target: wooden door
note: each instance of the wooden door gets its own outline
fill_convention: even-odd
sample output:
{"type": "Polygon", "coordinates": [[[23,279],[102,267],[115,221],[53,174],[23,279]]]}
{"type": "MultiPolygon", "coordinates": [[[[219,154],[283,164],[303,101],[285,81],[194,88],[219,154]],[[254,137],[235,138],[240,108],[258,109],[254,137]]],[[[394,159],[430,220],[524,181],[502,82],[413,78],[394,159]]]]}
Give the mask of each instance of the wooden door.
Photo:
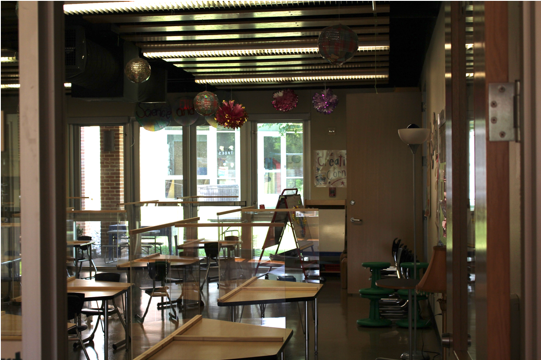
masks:
{"type": "MultiPolygon", "coordinates": [[[[394,238],[399,238],[413,250],[413,172],[412,168],[413,158],[409,147],[402,142],[398,135],[398,129],[405,128],[412,123],[421,124],[421,95],[420,91],[372,94],[347,94],[347,143],[348,165],[347,210],[348,268],[348,293],[358,293],[358,289],[370,287],[370,271],[362,267],[362,262],[377,261],[386,261],[392,263],[391,246],[394,238]],[[363,220],[361,222],[350,222],[351,218],[363,220]]],[[[422,179],[421,150],[416,153],[417,211],[417,236],[418,254],[422,249],[422,179]]]]}
{"type": "Polygon", "coordinates": [[[488,121],[488,86],[492,83],[508,83],[508,2],[451,2],[446,4],[446,23],[450,24],[446,38],[447,60],[446,109],[447,203],[448,309],[449,322],[447,328],[451,335],[442,337],[450,340],[450,350],[445,353],[452,359],[511,359],[510,288],[510,233],[511,213],[509,171],[509,142],[489,140],[488,121]],[[468,110],[473,111],[475,136],[475,237],[468,239],[468,217],[470,205],[468,201],[468,110]],[[470,70],[474,73],[471,98],[468,98],[466,75],[470,70]],[[467,65],[466,46],[469,42],[473,44],[473,65],[467,65]],[[475,269],[475,281],[471,276],[471,269],[475,269]],[[474,21],[466,23],[468,17],[474,21]]]}

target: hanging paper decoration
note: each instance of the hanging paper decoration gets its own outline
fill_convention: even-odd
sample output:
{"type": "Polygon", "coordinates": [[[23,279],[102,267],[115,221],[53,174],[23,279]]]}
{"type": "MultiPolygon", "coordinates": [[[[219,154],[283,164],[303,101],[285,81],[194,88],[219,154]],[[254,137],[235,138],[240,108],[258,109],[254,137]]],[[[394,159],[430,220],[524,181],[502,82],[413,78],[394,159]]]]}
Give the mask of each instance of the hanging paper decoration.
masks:
{"type": "Polygon", "coordinates": [[[215,119],[219,125],[221,125],[227,128],[233,128],[231,129],[240,128],[247,120],[248,116],[246,112],[244,107],[240,104],[235,104],[234,100],[227,101],[223,100],[222,104],[217,111],[215,115],[215,119]]]}
{"type": "Polygon", "coordinates": [[[174,124],[178,126],[188,126],[193,124],[201,117],[195,110],[193,100],[191,97],[184,96],[178,98],[173,102],[171,108],[172,108],[174,124]]]}
{"type": "Polygon", "coordinates": [[[193,101],[196,112],[204,116],[214,115],[217,110],[219,105],[217,95],[213,93],[208,91],[204,91],[196,95],[193,101]]]}
{"type": "Polygon", "coordinates": [[[289,111],[293,109],[297,106],[298,101],[298,97],[293,90],[287,89],[283,90],[273,93],[273,99],[272,103],[275,109],[285,112],[289,111]]]}
{"type": "Polygon", "coordinates": [[[356,33],[347,26],[340,24],[339,25],[329,26],[322,30],[318,39],[319,51],[322,57],[326,59],[331,65],[341,65],[343,64],[354,56],[358,48],[358,37],[356,33]]]}
{"type": "Polygon", "coordinates": [[[136,119],[142,127],[149,131],[158,131],[168,126],[172,120],[172,116],[171,107],[166,103],[138,103],[136,106],[135,115],[136,119]]]}
{"type": "Polygon", "coordinates": [[[217,122],[214,118],[215,117],[209,116],[205,116],[205,119],[209,125],[215,128],[219,127],[217,122]]]}
{"type": "Polygon", "coordinates": [[[315,109],[319,112],[325,114],[331,114],[337,106],[338,102],[338,96],[334,94],[331,89],[326,89],[319,94],[317,93],[314,94],[312,103],[315,109]]]}
{"type": "Polygon", "coordinates": [[[151,73],[151,69],[150,65],[146,59],[140,58],[134,58],[127,62],[124,70],[125,74],[129,80],[135,83],[142,83],[146,81],[150,78],[151,73]]]}

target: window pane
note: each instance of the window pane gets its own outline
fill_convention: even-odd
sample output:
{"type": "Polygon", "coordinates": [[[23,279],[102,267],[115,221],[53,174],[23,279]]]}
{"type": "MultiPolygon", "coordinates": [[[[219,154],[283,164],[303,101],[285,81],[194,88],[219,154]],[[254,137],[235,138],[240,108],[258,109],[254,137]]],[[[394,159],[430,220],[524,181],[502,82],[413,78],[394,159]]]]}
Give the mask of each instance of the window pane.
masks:
{"type": "Polygon", "coordinates": [[[140,198],[142,201],[149,200],[163,200],[179,198],[183,196],[183,155],[182,127],[167,127],[164,129],[156,132],[148,131],[142,128],[140,130],[140,198]]]}
{"type": "Polygon", "coordinates": [[[266,207],[273,208],[278,200],[278,196],[285,188],[297,188],[302,195],[303,189],[303,127],[302,123],[270,123],[268,124],[258,124],[258,200],[259,204],[264,204],[266,207]]]}
{"type": "Polygon", "coordinates": [[[218,129],[208,126],[198,126],[197,131],[197,195],[218,196],[231,197],[227,198],[205,199],[205,201],[210,200],[224,201],[233,200],[239,200],[234,198],[240,195],[240,151],[240,131],[223,128],[218,129]]]}

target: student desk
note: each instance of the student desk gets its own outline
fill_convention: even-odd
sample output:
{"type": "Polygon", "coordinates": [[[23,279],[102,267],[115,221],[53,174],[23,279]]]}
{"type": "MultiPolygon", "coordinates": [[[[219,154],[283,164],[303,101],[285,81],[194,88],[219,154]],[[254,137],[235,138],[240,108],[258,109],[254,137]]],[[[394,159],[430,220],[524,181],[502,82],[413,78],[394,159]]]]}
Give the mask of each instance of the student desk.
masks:
{"type": "MultiPolygon", "coordinates": [[[[131,316],[129,316],[130,312],[129,304],[130,304],[129,294],[132,284],[128,283],[111,282],[90,280],[86,280],[70,278],[67,283],[67,289],[68,293],[85,293],[85,301],[105,301],[110,300],[114,302],[115,298],[122,295],[126,295],[126,307],[124,315],[128,314],[125,318],[125,339],[114,345],[117,347],[125,344],[130,337],[131,326],[130,321],[131,316]]],[[[108,342],[109,338],[108,329],[108,306],[104,306],[104,359],[108,360],[108,342]]]]}
{"type": "Polygon", "coordinates": [[[246,359],[250,358],[267,359],[275,359],[290,339],[293,331],[289,329],[281,329],[202,318],[201,315],[197,315],[157,344],[140,355],[135,360],[167,360],[171,359],[188,360],[246,359]]]}
{"type": "Polygon", "coordinates": [[[270,280],[264,280],[253,277],[241,285],[218,299],[218,306],[231,306],[231,321],[235,322],[234,306],[243,305],[252,305],[302,301],[306,302],[305,315],[305,358],[309,359],[309,330],[308,301],[314,301],[314,352],[317,356],[318,351],[317,347],[318,343],[318,316],[317,297],[323,285],[310,283],[300,283],[284,281],[270,280]]]}
{"type": "MultiPolygon", "coordinates": [[[[6,314],[2,311],[1,320],[1,329],[2,353],[1,358],[11,358],[16,352],[20,352],[22,348],[22,316],[18,315],[6,314]]],[[[67,323],[67,332],[71,329],[76,327],[76,323],[67,323]]]]}

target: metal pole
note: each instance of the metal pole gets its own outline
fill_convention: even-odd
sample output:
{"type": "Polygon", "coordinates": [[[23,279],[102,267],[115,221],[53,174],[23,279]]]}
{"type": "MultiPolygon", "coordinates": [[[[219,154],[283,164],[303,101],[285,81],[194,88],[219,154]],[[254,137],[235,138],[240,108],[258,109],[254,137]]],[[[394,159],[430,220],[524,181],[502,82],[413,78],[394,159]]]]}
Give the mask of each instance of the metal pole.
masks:
{"type": "Polygon", "coordinates": [[[318,307],[317,298],[315,298],[314,301],[314,332],[314,340],[315,344],[314,345],[315,353],[315,357],[317,360],[318,350],[318,307]]]}
{"type": "MultiPolygon", "coordinates": [[[[415,179],[416,181],[415,170],[415,151],[413,151],[413,228],[414,250],[413,248],[414,258],[413,279],[416,279],[417,273],[417,259],[416,252],[417,254],[416,235],[416,186],[415,179]]],[[[413,289],[413,305],[414,327],[414,331],[413,344],[415,351],[417,347],[417,297],[415,289],[413,289]]],[[[410,353],[410,359],[414,356],[410,353]]],[[[415,149],[417,150],[418,145],[415,149]]]]}
{"type": "Polygon", "coordinates": [[[306,301],[305,304],[305,359],[308,360],[309,358],[309,310],[308,301],[306,301]]]}

